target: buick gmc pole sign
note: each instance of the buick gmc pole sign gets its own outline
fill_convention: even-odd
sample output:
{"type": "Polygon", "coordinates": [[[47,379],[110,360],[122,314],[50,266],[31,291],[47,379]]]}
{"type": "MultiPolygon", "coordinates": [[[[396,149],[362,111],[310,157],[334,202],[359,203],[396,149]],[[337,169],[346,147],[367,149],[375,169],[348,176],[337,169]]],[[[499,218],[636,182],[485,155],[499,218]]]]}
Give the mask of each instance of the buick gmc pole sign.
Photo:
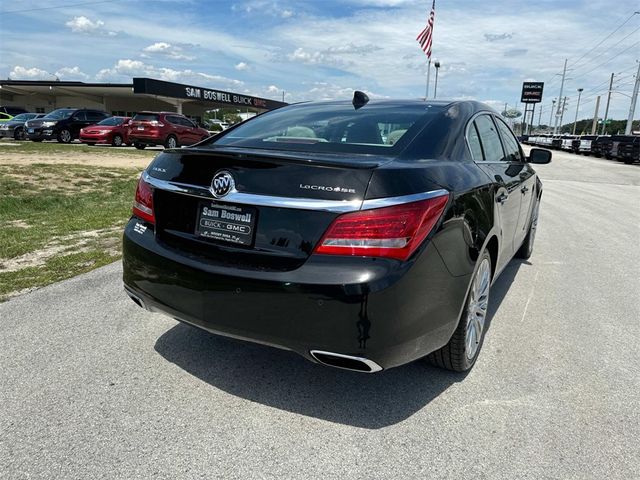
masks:
{"type": "Polygon", "coordinates": [[[523,133],[529,134],[530,127],[534,120],[535,104],[542,101],[544,82],[524,82],[522,87],[521,102],[525,104],[524,121],[526,128],[523,128],[523,133]],[[531,120],[527,124],[527,114],[531,111],[531,120]]]}
{"type": "Polygon", "coordinates": [[[542,97],[544,82],[524,82],[522,87],[521,102],[524,103],[539,103],[542,101],[542,97]]]}

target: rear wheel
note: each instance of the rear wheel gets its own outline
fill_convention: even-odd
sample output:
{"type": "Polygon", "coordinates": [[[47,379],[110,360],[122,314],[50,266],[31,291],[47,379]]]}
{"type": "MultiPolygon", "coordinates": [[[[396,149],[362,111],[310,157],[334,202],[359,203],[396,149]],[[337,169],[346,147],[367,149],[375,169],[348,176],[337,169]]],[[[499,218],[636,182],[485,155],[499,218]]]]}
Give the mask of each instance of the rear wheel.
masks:
{"type": "Polygon", "coordinates": [[[428,360],[433,364],[442,368],[458,372],[468,371],[475,363],[483,342],[486,324],[491,280],[491,260],[489,252],[485,250],[479,260],[466,301],[465,307],[457,327],[448,344],[428,356],[428,360]]]}
{"type": "Polygon", "coordinates": [[[537,229],[539,210],[539,200],[537,200],[533,210],[529,230],[520,248],[516,253],[516,258],[524,259],[528,259],[531,255],[533,250],[533,246],[537,229]]]}
{"type": "Polygon", "coordinates": [[[138,143],[134,143],[135,148],[139,150],[141,150],[145,149],[146,146],[143,144],[138,143]]]}
{"type": "Polygon", "coordinates": [[[177,138],[173,135],[169,135],[171,136],[168,136],[164,144],[164,148],[171,149],[176,148],[178,147],[178,143],[177,138]]]}
{"type": "Polygon", "coordinates": [[[72,136],[71,132],[67,129],[63,129],[58,133],[57,137],[57,141],[61,143],[70,143],[72,140],[72,136]]]}
{"type": "Polygon", "coordinates": [[[119,147],[123,145],[123,139],[121,135],[117,134],[116,133],[113,137],[112,141],[112,145],[116,147],[119,147]]]}

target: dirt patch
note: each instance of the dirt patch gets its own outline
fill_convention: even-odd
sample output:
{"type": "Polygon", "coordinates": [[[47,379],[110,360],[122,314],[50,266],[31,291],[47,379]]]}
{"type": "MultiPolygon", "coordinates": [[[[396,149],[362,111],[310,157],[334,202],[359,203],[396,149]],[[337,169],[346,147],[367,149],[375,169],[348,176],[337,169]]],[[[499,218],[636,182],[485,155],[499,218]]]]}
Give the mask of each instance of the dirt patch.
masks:
{"type": "Polygon", "coordinates": [[[117,234],[122,230],[123,226],[115,226],[110,228],[95,230],[77,232],[73,234],[57,238],[39,250],[27,253],[18,257],[0,260],[0,273],[13,272],[30,267],[36,267],[44,265],[49,259],[59,255],[84,252],[94,248],[99,248],[110,255],[119,255],[120,238],[117,234]]]}
{"type": "Polygon", "coordinates": [[[90,155],[92,154],[71,152],[62,154],[54,154],[36,153],[30,154],[18,153],[14,153],[9,150],[0,156],[0,164],[11,165],[31,165],[36,163],[53,164],[74,164],[92,166],[127,168],[136,168],[141,170],[147,167],[153,158],[153,157],[140,156],[128,154],[90,155]]]}
{"type": "Polygon", "coordinates": [[[5,225],[6,227],[21,228],[26,229],[31,228],[31,226],[23,220],[19,219],[15,220],[14,220],[6,222],[5,225]]]}

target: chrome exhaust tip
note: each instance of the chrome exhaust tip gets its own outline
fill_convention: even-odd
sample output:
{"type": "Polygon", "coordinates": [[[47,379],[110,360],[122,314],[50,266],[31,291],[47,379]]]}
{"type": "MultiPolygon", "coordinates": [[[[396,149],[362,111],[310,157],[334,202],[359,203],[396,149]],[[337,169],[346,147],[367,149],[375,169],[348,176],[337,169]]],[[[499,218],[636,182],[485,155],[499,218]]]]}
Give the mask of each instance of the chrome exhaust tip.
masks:
{"type": "Polygon", "coordinates": [[[142,308],[146,310],[148,310],[143,300],[138,296],[126,288],[125,291],[132,301],[142,308]]]}
{"type": "Polygon", "coordinates": [[[382,367],[373,361],[365,358],[331,352],[316,350],[311,350],[310,354],[317,362],[331,367],[364,373],[374,373],[382,370],[382,367]]]}

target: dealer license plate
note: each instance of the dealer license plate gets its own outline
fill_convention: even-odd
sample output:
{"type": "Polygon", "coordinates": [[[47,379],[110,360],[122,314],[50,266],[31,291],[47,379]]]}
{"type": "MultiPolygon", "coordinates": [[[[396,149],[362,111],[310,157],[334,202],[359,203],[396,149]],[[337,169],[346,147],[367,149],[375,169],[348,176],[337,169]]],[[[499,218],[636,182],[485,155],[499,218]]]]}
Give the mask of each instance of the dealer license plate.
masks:
{"type": "Polygon", "coordinates": [[[249,207],[241,205],[225,205],[214,202],[208,201],[199,204],[198,221],[196,228],[196,234],[202,237],[214,240],[241,245],[250,246],[253,241],[257,217],[257,209],[253,207],[249,207]]]}

